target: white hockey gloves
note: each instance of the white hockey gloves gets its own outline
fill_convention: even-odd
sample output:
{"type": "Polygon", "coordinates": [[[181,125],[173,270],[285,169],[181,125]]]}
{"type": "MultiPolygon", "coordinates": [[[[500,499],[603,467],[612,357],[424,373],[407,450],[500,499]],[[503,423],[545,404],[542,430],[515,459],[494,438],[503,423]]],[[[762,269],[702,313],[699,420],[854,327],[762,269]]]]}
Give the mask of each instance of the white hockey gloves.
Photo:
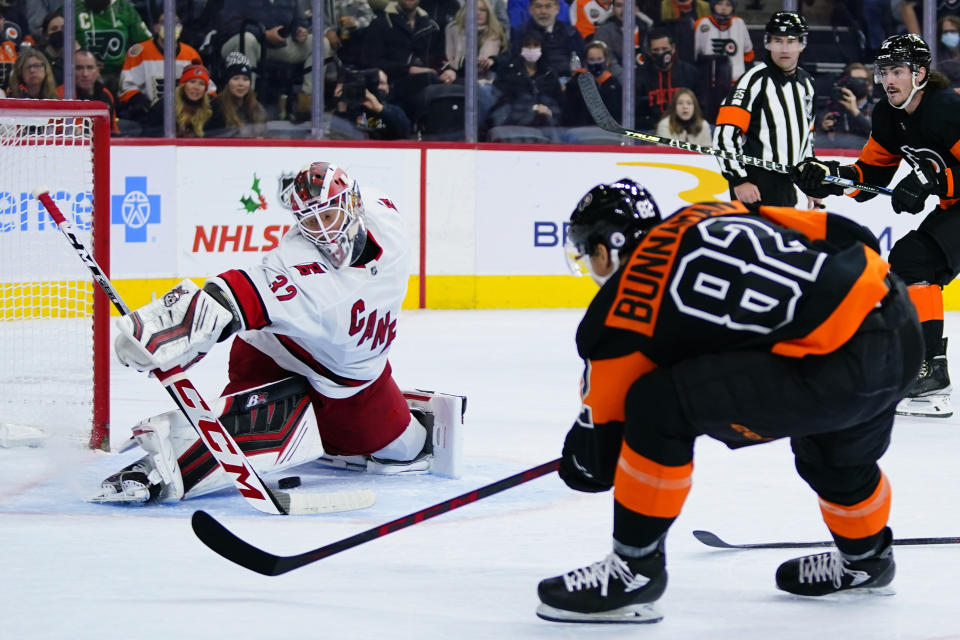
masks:
{"type": "Polygon", "coordinates": [[[123,364],[141,371],[168,370],[176,366],[186,368],[206,354],[219,339],[223,331],[233,321],[233,314],[189,279],[185,279],[159,299],[144,306],[129,315],[121,317],[116,324],[119,334],[115,342],[115,351],[118,358],[123,364]]]}

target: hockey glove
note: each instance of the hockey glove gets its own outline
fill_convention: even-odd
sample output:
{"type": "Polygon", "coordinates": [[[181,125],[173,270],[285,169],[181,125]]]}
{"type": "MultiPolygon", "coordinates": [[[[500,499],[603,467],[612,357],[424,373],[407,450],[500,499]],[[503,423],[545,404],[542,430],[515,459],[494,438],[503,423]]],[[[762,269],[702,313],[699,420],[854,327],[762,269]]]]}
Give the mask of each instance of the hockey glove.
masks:
{"type": "Polygon", "coordinates": [[[588,429],[578,423],[571,428],[565,439],[558,473],[563,481],[573,490],[592,493],[607,491],[612,487],[616,460],[619,453],[619,444],[622,437],[622,431],[616,430],[616,448],[612,456],[603,456],[601,451],[604,447],[600,443],[596,429],[588,429]],[[604,458],[613,458],[611,463],[600,462],[604,458]]]}
{"type": "Polygon", "coordinates": [[[916,214],[922,211],[926,200],[929,195],[944,192],[940,184],[940,175],[929,161],[922,160],[914,166],[912,171],[897,184],[892,193],[892,207],[897,214],[905,212],[916,214]]]}
{"type": "Polygon", "coordinates": [[[168,370],[176,366],[186,368],[201,358],[222,336],[223,331],[230,326],[234,316],[232,312],[223,306],[189,279],[185,279],[159,299],[116,321],[116,325],[119,332],[115,342],[115,352],[120,362],[139,371],[168,370]]]}
{"type": "Polygon", "coordinates": [[[828,176],[840,177],[840,163],[836,161],[819,159],[812,157],[800,162],[792,168],[791,177],[796,185],[808,196],[814,198],[823,198],[829,195],[843,195],[844,187],[834,184],[822,182],[828,176]]]}

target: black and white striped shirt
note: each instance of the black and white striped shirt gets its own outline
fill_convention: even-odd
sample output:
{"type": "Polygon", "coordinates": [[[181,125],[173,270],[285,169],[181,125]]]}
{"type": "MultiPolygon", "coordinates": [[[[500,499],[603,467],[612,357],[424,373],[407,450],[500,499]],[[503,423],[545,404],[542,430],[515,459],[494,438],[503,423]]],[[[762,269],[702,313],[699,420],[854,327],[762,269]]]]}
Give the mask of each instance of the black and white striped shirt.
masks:
{"type": "MultiPolygon", "coordinates": [[[[730,153],[750,156],[792,166],[805,158],[813,155],[814,89],[810,74],[798,67],[795,73],[788,75],[773,64],[761,63],[744,72],[720,107],[714,134],[714,145],[730,153]]],[[[740,162],[719,158],[722,172],[732,186],[748,181],[747,169],[740,162]]]]}

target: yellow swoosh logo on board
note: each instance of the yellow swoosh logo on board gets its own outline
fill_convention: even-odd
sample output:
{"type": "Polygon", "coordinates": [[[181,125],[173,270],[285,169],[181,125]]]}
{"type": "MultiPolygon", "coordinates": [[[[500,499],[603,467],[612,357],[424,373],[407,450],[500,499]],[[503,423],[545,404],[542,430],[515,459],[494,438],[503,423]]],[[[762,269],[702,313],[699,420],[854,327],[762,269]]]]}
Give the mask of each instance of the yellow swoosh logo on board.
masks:
{"type": "Polygon", "coordinates": [[[700,167],[678,164],[643,162],[617,162],[618,166],[643,166],[676,170],[688,173],[696,177],[699,182],[694,188],[680,192],[677,197],[690,203],[717,201],[716,194],[729,194],[729,186],[727,180],[717,171],[700,167]]]}

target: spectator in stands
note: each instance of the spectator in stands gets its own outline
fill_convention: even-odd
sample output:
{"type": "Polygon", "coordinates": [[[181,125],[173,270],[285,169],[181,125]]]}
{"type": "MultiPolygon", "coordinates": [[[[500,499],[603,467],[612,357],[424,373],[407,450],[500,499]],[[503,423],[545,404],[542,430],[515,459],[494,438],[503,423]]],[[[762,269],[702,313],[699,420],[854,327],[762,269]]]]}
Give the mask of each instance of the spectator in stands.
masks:
{"type": "Polygon", "coordinates": [[[695,62],[694,47],[694,25],[700,19],[712,15],[710,4],[705,0],[661,0],[661,21],[660,25],[670,33],[676,46],[676,54],[683,60],[691,63],[695,62]]]}
{"type": "Polygon", "coordinates": [[[252,87],[252,69],[249,59],[239,52],[230,52],[225,61],[224,87],[217,97],[211,104],[213,112],[205,128],[210,136],[225,137],[256,138],[265,137],[267,132],[266,127],[267,116],[265,108],[260,104],[252,87]]]}
{"type": "Polygon", "coordinates": [[[459,0],[420,0],[420,8],[426,12],[427,16],[437,23],[440,29],[441,33],[445,33],[447,27],[454,19],[461,7],[459,0]]]}
{"type": "Polygon", "coordinates": [[[520,49],[502,69],[498,67],[494,85],[500,96],[491,114],[491,125],[496,126],[506,125],[540,127],[555,126],[561,122],[561,100],[562,90],[557,76],[544,59],[541,36],[539,30],[529,30],[519,42],[520,49]]]}
{"type": "Polygon", "coordinates": [[[653,128],[665,112],[675,93],[682,88],[696,88],[698,80],[698,72],[694,66],[678,58],[676,54],[676,46],[672,37],[666,29],[656,28],[649,33],[647,49],[643,64],[637,69],[636,80],[636,120],[639,127],[648,130],[653,128]]]}
{"type": "Polygon", "coordinates": [[[347,122],[353,130],[362,134],[367,138],[377,140],[387,140],[408,139],[411,134],[411,122],[401,107],[389,103],[390,88],[387,74],[383,70],[375,69],[378,81],[375,91],[364,85],[362,98],[356,101],[351,97],[344,96],[344,82],[338,83],[334,91],[336,102],[334,116],[347,122]]]}
{"type": "Polygon", "coordinates": [[[44,24],[48,15],[59,10],[62,17],[63,0],[31,0],[27,3],[26,10],[26,14],[29,33],[36,35],[42,35],[45,30],[44,24]]]}
{"type": "MultiPolygon", "coordinates": [[[[361,64],[362,47],[366,30],[375,17],[374,13],[367,0],[333,0],[332,4],[332,11],[324,12],[325,28],[324,36],[327,40],[332,50],[343,64],[353,66],[361,64]]],[[[325,6],[329,11],[331,7],[329,1],[325,6]]]]}
{"type": "Polygon", "coordinates": [[[942,64],[944,61],[960,59],[960,17],[952,15],[947,15],[940,18],[938,25],[939,36],[938,55],[938,64],[942,64]]]}
{"type": "Polygon", "coordinates": [[[873,93],[874,85],[872,75],[862,63],[854,62],[848,64],[832,88],[829,101],[817,114],[817,141],[819,146],[862,149],[871,134],[872,126],[873,93]]]}
{"type": "Polygon", "coordinates": [[[23,43],[32,46],[34,42],[30,32],[25,10],[20,2],[16,0],[0,0],[0,39],[11,40],[18,49],[23,43]]]}
{"type": "Polygon", "coordinates": [[[311,55],[312,37],[306,15],[296,0],[233,0],[225,5],[221,18],[223,33],[227,38],[219,51],[224,59],[232,51],[242,50],[254,68],[258,67],[265,47],[267,59],[293,64],[303,63],[311,55]]]}
{"type": "Polygon", "coordinates": [[[59,99],[52,69],[45,55],[35,47],[24,47],[19,53],[16,61],[13,65],[8,86],[8,96],[12,98],[59,99]]]}
{"type": "MultiPolygon", "coordinates": [[[[520,27],[526,23],[530,16],[529,9],[529,0],[506,0],[508,17],[507,21],[503,22],[505,28],[508,23],[511,30],[515,28],[520,27]]],[[[557,19],[563,22],[570,22],[570,4],[565,0],[558,0],[559,11],[557,19]]]]}
{"type": "MultiPolygon", "coordinates": [[[[368,28],[364,56],[364,67],[382,69],[393,82],[392,93],[397,104],[402,107],[412,121],[421,110],[421,94],[428,85],[441,81],[439,77],[443,59],[443,37],[438,24],[419,7],[419,0],[395,0],[387,5],[384,14],[377,17],[368,28]]],[[[449,76],[442,81],[452,82],[449,76]]]]}
{"type": "Polygon", "coordinates": [[[598,25],[606,21],[613,14],[613,0],[571,0],[571,15],[572,23],[585,40],[589,40],[594,34],[598,25]]]}
{"type": "Polygon", "coordinates": [[[589,73],[597,84],[599,92],[607,108],[616,120],[620,122],[622,111],[622,88],[619,81],[609,70],[609,54],[607,46],[603,41],[595,40],[586,45],[585,56],[585,68],[578,69],[564,90],[563,115],[563,126],[574,127],[594,125],[594,121],[585,105],[578,83],[574,81],[581,73],[589,73]]]}
{"type": "Polygon", "coordinates": [[[104,83],[113,93],[118,90],[120,73],[123,66],[128,48],[134,44],[150,39],[151,33],[139,14],[129,0],[76,0],[76,38],[81,48],[91,51],[104,62],[101,74],[104,83]]]}
{"type": "Polygon", "coordinates": [[[58,85],[63,83],[63,73],[64,21],[62,10],[58,9],[44,16],[37,46],[46,56],[53,70],[55,81],[58,85]]]}
{"type": "MultiPolygon", "coordinates": [[[[175,133],[177,137],[197,138],[206,136],[208,124],[213,114],[212,99],[207,92],[210,79],[208,70],[202,64],[196,63],[186,67],[180,77],[174,96],[175,133]]],[[[149,117],[144,127],[143,136],[158,136],[163,134],[163,101],[157,101],[151,109],[149,117]]]]}
{"type": "MultiPolygon", "coordinates": [[[[506,48],[507,38],[504,28],[492,11],[488,0],[477,0],[477,52],[478,77],[481,83],[488,79],[488,74],[496,59],[506,48]]],[[[465,14],[466,4],[459,11],[453,21],[447,26],[445,34],[445,56],[446,64],[440,78],[449,73],[454,74],[452,81],[463,77],[466,52],[465,14]]]]}
{"type": "MultiPolygon", "coordinates": [[[[601,40],[607,44],[610,61],[610,72],[619,79],[622,72],[623,46],[623,18],[624,0],[613,0],[611,13],[603,23],[598,24],[594,36],[594,40],[601,40]]],[[[635,20],[634,47],[639,47],[641,42],[645,40],[647,32],[653,23],[652,19],[638,10],[635,20]]]]}
{"type": "MultiPolygon", "coordinates": [[[[83,100],[100,101],[108,107],[110,114],[111,132],[117,135],[120,131],[117,124],[115,98],[100,79],[100,68],[101,64],[96,55],[87,50],[81,49],[74,52],[75,86],[76,95],[74,99],[83,100]]],[[[61,84],[57,89],[57,93],[60,98],[64,98],[64,88],[61,84]]]]}
{"type": "Polygon", "coordinates": [[[705,58],[719,57],[729,60],[728,86],[724,88],[724,96],[729,88],[729,84],[738,80],[745,70],[747,64],[752,63],[754,56],[753,46],[747,26],[742,19],[734,14],[736,7],[734,0],[711,0],[711,14],[697,21],[695,27],[695,54],[699,65],[703,63],[705,58]]]}
{"type": "Polygon", "coordinates": [[[657,124],[655,134],[659,136],[693,143],[703,146],[712,146],[712,133],[710,125],[704,118],[698,101],[693,91],[684,87],[676,92],[670,102],[666,112],[657,124]]]}
{"type": "Polygon", "coordinates": [[[17,47],[13,41],[4,39],[2,32],[3,19],[0,13],[0,89],[7,86],[11,75],[14,64],[17,59],[17,47]]]}
{"type": "Polygon", "coordinates": [[[581,66],[576,60],[582,59],[584,52],[584,41],[579,32],[569,23],[558,21],[559,7],[558,0],[529,0],[529,11],[530,19],[522,26],[513,28],[510,39],[513,55],[519,55],[525,36],[530,33],[538,33],[542,44],[542,57],[547,66],[552,70],[561,83],[565,83],[575,69],[581,66]]]}
{"type": "MultiPolygon", "coordinates": [[[[164,78],[164,55],[163,51],[164,33],[164,15],[160,13],[154,26],[154,37],[129,47],[120,76],[120,90],[118,109],[121,116],[133,121],[144,124],[153,105],[162,97],[164,78]]],[[[178,40],[181,32],[179,18],[175,18],[175,39],[176,43],[175,78],[179,76],[188,65],[201,60],[199,53],[191,46],[178,40]]],[[[211,82],[207,92],[216,93],[216,85],[211,82]]]]}

